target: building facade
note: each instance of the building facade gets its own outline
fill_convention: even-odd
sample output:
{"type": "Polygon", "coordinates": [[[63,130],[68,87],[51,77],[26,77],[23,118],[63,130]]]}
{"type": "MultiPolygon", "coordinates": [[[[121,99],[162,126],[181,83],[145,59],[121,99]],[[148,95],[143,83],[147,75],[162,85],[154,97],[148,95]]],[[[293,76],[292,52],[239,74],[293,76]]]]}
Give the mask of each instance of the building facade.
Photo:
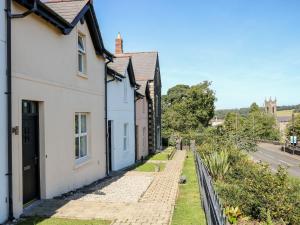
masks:
{"type": "Polygon", "coordinates": [[[108,122],[107,126],[108,130],[108,142],[108,163],[110,171],[116,171],[128,167],[135,163],[136,155],[136,146],[135,113],[135,91],[136,85],[130,57],[116,57],[114,61],[108,64],[107,93],[107,108],[108,122]]]}
{"type": "MultiPolygon", "coordinates": [[[[76,1],[38,2],[37,9],[37,14],[33,13],[22,19],[12,20],[12,114],[12,124],[15,132],[12,137],[13,197],[14,216],[18,217],[26,206],[38,199],[48,199],[81,187],[106,176],[105,90],[105,63],[107,55],[102,42],[92,3],[84,0],[76,1]]],[[[23,13],[32,7],[32,1],[13,1],[12,8],[13,13],[23,13]]]]}
{"type": "Polygon", "coordinates": [[[7,63],[6,56],[6,26],[5,1],[0,1],[0,61],[0,224],[6,221],[8,216],[8,179],[6,174],[8,173],[7,140],[7,109],[6,94],[7,90],[6,83],[6,61],[7,63]]]}
{"type": "Polygon", "coordinates": [[[150,101],[148,101],[148,144],[150,152],[154,152],[162,149],[161,130],[161,78],[159,62],[158,52],[134,52],[132,53],[123,51],[123,40],[120,35],[117,36],[115,47],[115,54],[118,56],[129,56],[132,58],[132,62],[137,83],[140,84],[147,81],[149,86],[149,91],[150,101]]]}
{"type": "Polygon", "coordinates": [[[138,91],[138,95],[136,98],[136,119],[137,141],[137,160],[141,160],[145,158],[145,157],[149,155],[148,140],[148,110],[150,98],[149,93],[149,88],[148,83],[149,82],[146,81],[142,82],[138,82],[140,83],[140,87],[138,91]]]}

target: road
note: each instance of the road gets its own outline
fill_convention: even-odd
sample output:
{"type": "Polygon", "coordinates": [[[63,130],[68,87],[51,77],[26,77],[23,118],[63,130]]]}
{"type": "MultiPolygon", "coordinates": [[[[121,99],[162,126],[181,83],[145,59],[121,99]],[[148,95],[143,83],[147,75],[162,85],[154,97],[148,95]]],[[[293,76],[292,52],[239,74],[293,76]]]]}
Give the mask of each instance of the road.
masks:
{"type": "Polygon", "coordinates": [[[258,151],[253,153],[251,153],[251,155],[255,161],[260,161],[268,163],[272,169],[273,170],[275,171],[279,165],[286,167],[290,175],[293,176],[300,178],[300,156],[291,155],[291,154],[283,152],[280,149],[281,146],[270,144],[264,143],[260,143],[258,146],[258,151]]]}

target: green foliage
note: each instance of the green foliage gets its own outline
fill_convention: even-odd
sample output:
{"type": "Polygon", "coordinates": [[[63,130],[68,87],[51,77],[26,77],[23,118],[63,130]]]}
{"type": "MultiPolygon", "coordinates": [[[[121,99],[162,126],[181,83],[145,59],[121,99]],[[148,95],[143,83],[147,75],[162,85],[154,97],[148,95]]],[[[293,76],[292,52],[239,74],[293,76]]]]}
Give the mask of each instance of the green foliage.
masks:
{"type": "MultiPolygon", "coordinates": [[[[278,221],[284,221],[288,224],[292,225],[296,225],[300,224],[300,181],[295,179],[291,180],[288,176],[286,170],[280,167],[276,173],[271,170],[268,165],[261,163],[255,163],[249,159],[248,154],[240,149],[246,150],[247,146],[255,149],[255,143],[252,138],[246,139],[245,136],[248,132],[228,132],[223,127],[219,128],[209,128],[202,134],[202,144],[198,149],[203,159],[226,150],[228,154],[228,160],[229,168],[221,180],[217,175],[213,175],[216,190],[221,198],[224,205],[224,207],[235,206],[239,207],[243,215],[251,217],[253,219],[269,223],[273,220],[275,224],[285,224],[278,221]]],[[[230,221],[235,222],[234,219],[230,221]]]]}
{"type": "Polygon", "coordinates": [[[239,207],[226,207],[225,210],[225,214],[228,219],[228,222],[231,224],[235,224],[237,223],[238,219],[241,215],[241,213],[239,207]]]}
{"type": "Polygon", "coordinates": [[[223,180],[224,177],[227,172],[228,172],[229,166],[228,158],[229,154],[225,151],[221,151],[219,152],[214,152],[210,155],[204,158],[205,163],[212,177],[216,180],[223,180]]]}
{"type": "Polygon", "coordinates": [[[257,106],[257,102],[256,104],[255,102],[251,104],[250,108],[249,113],[256,113],[261,111],[258,105],[257,106]]]}
{"type": "MultiPolygon", "coordinates": [[[[227,114],[231,112],[236,112],[242,116],[247,116],[249,114],[250,108],[241,108],[239,109],[220,109],[215,111],[215,116],[216,116],[220,119],[224,119],[226,115],[227,114]]],[[[283,106],[277,106],[277,111],[290,110],[294,110],[294,112],[300,112],[300,103],[299,105],[283,106]]],[[[262,108],[259,109],[262,111],[262,108]]]]}
{"type": "Polygon", "coordinates": [[[280,136],[280,133],[276,123],[276,118],[271,115],[266,114],[265,112],[261,111],[256,103],[253,103],[250,108],[249,114],[246,116],[241,116],[235,112],[230,112],[225,116],[224,127],[227,132],[230,132],[246,134],[245,136],[247,137],[251,136],[251,138],[258,139],[275,140],[279,140],[280,136]]]}
{"type": "Polygon", "coordinates": [[[172,134],[177,133],[181,136],[185,136],[186,139],[199,139],[198,134],[202,131],[204,127],[208,126],[209,122],[213,117],[215,108],[214,103],[216,99],[215,94],[210,88],[210,82],[205,81],[197,85],[192,86],[182,85],[178,85],[174,87],[169,90],[166,96],[163,96],[163,111],[162,120],[163,122],[162,126],[163,128],[162,132],[164,137],[170,137],[172,134]]]}
{"type": "MultiPolygon", "coordinates": [[[[298,138],[299,140],[300,136],[300,114],[299,114],[295,116],[294,119],[294,128],[295,134],[298,138]]],[[[291,120],[288,124],[287,129],[287,135],[289,136],[293,135],[293,123],[291,120]]]]}

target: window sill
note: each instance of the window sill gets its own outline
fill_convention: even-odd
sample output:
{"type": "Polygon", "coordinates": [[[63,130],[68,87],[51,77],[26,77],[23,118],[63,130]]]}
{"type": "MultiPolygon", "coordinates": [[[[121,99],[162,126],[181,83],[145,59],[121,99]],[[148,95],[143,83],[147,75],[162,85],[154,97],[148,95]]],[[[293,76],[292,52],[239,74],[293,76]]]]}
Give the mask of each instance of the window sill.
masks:
{"type": "Polygon", "coordinates": [[[87,74],[83,73],[82,73],[78,71],[77,77],[78,76],[82,78],[87,79],[88,79],[88,78],[87,74]]]}
{"type": "Polygon", "coordinates": [[[76,170],[90,163],[91,162],[91,158],[89,156],[85,156],[85,157],[78,159],[75,160],[74,170],[76,170]]]}

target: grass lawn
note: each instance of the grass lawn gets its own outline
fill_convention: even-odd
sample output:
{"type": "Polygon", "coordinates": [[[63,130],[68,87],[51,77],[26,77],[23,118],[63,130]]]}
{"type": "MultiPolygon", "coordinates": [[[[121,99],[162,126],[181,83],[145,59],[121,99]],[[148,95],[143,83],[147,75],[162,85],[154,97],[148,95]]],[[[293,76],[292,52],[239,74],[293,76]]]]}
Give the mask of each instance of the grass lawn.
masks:
{"type": "Polygon", "coordinates": [[[146,163],[148,162],[145,163],[140,165],[135,168],[135,171],[146,172],[153,172],[157,171],[157,168],[159,171],[163,171],[165,167],[165,163],[158,163],[160,164],[154,163],[146,163]]]}
{"type": "Polygon", "coordinates": [[[187,184],[180,184],[179,189],[179,195],[176,203],[172,220],[172,225],[205,225],[206,221],[204,212],[201,206],[199,190],[193,155],[191,152],[188,152],[188,157],[185,161],[183,170],[182,174],[187,177],[187,184]]]}
{"type": "Polygon", "coordinates": [[[79,220],[67,219],[51,218],[33,217],[32,217],[18,223],[17,225],[107,225],[111,224],[111,222],[102,220],[79,220]]]}
{"type": "MultiPolygon", "coordinates": [[[[277,116],[292,116],[294,110],[280,110],[282,111],[277,111],[277,116]]],[[[295,115],[299,114],[300,113],[295,113],[295,115]]]]}
{"type": "Polygon", "coordinates": [[[166,161],[168,160],[168,154],[170,154],[173,150],[175,148],[170,147],[165,150],[161,152],[156,154],[149,157],[149,160],[153,160],[166,161]]]}

